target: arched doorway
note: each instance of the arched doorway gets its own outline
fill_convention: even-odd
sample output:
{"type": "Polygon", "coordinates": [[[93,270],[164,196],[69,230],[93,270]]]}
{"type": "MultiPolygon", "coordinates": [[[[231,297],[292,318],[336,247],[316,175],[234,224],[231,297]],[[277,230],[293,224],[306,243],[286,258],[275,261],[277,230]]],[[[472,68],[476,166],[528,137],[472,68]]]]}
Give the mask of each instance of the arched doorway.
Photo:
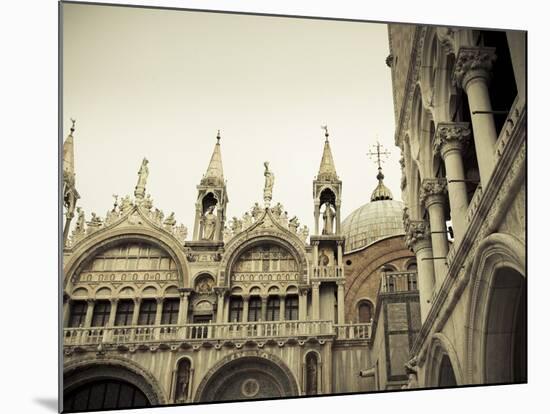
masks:
{"type": "Polygon", "coordinates": [[[236,359],[224,364],[204,380],[197,392],[197,400],[201,402],[260,399],[296,396],[298,391],[295,381],[287,370],[267,358],[250,356],[236,359]]]}
{"type": "Polygon", "coordinates": [[[79,386],[66,393],[64,397],[64,412],[114,409],[135,408],[147,407],[152,406],[150,402],[142,391],[136,386],[128,382],[117,379],[98,379],[79,386]]]}
{"type": "Polygon", "coordinates": [[[485,383],[525,382],[527,378],[527,350],[526,287],[525,278],[517,271],[508,267],[504,267],[497,270],[494,276],[489,298],[485,334],[485,383]]]}

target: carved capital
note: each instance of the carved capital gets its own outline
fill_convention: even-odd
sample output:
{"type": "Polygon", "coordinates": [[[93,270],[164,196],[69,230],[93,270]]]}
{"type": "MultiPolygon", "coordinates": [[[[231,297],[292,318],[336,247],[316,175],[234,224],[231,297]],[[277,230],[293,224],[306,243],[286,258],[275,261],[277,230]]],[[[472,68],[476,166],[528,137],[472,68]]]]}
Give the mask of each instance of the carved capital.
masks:
{"type": "Polygon", "coordinates": [[[438,123],[433,146],[435,153],[441,153],[443,160],[449,152],[455,150],[461,151],[464,145],[468,140],[471,135],[471,131],[467,122],[443,122],[438,123]]]}
{"type": "Polygon", "coordinates": [[[430,228],[428,223],[422,220],[410,220],[406,235],[406,244],[408,248],[416,252],[421,246],[425,248],[424,244],[430,244],[431,242],[430,228]]]}
{"type": "Polygon", "coordinates": [[[447,184],[446,179],[434,178],[423,179],[420,194],[420,200],[427,208],[431,205],[435,203],[439,203],[443,202],[445,194],[447,193],[447,184]]]}
{"type": "Polygon", "coordinates": [[[310,290],[311,289],[310,286],[304,285],[298,287],[300,295],[306,295],[310,290]]]}
{"type": "Polygon", "coordinates": [[[186,299],[188,299],[189,295],[191,294],[192,290],[191,288],[180,288],[178,289],[180,297],[182,297],[186,299]]]}
{"type": "Polygon", "coordinates": [[[218,297],[224,297],[228,291],[228,289],[224,287],[214,287],[214,291],[218,297]]]}
{"type": "Polygon", "coordinates": [[[485,79],[489,79],[493,63],[496,59],[495,47],[461,47],[458,52],[453,73],[453,81],[456,85],[465,89],[469,81],[475,77],[484,77],[485,79]]]}

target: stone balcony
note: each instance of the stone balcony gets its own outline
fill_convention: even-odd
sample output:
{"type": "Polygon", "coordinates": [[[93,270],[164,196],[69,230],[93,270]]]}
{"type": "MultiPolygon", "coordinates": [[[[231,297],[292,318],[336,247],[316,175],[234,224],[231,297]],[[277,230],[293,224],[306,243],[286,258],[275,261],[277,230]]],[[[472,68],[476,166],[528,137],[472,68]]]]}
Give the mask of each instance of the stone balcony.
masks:
{"type": "Polygon", "coordinates": [[[98,346],[114,348],[120,351],[133,351],[137,349],[146,349],[155,350],[159,348],[174,349],[181,347],[192,347],[197,350],[200,346],[213,346],[218,348],[224,345],[231,344],[239,348],[247,342],[255,342],[261,346],[269,341],[276,342],[280,347],[287,343],[297,343],[301,345],[312,339],[322,343],[328,340],[369,340],[371,333],[371,323],[336,325],[331,321],[278,321],[276,322],[259,322],[210,324],[191,324],[183,325],[102,327],[82,328],[65,328],[63,341],[66,352],[75,350],[79,351],[96,350],[98,346]]]}
{"type": "Polygon", "coordinates": [[[344,271],[343,266],[312,266],[312,275],[310,279],[318,281],[331,281],[342,280],[344,277],[344,271]]]}
{"type": "Polygon", "coordinates": [[[417,271],[400,271],[398,272],[386,272],[382,274],[382,275],[379,293],[382,294],[387,294],[409,292],[418,292],[417,277],[417,271]]]}

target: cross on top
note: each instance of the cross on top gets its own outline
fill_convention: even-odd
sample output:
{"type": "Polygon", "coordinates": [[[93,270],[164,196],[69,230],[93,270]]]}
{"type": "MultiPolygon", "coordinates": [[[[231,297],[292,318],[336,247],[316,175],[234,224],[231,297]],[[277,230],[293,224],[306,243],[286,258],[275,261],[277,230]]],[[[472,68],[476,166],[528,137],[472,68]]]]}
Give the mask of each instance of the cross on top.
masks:
{"type": "Polygon", "coordinates": [[[325,131],[325,136],[327,140],[329,135],[328,131],[328,127],[327,125],[324,125],[320,127],[325,131]]]}
{"type": "Polygon", "coordinates": [[[376,158],[375,162],[378,166],[378,169],[381,170],[381,164],[385,161],[380,157],[382,156],[387,158],[390,154],[390,152],[384,149],[382,145],[377,141],[377,143],[372,147],[375,147],[375,151],[370,150],[367,154],[370,158],[374,160],[376,156],[376,158]]]}

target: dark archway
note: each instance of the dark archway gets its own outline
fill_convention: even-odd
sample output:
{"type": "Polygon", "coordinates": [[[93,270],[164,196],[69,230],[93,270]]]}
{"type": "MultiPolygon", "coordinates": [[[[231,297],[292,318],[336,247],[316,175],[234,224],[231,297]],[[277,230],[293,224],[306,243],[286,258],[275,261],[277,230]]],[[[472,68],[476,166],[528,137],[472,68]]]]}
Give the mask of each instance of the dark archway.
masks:
{"type": "Polygon", "coordinates": [[[517,271],[508,267],[497,269],[490,294],[486,325],[485,350],[485,378],[487,383],[525,382],[527,378],[527,350],[526,285],[525,278],[517,271]]]}
{"type": "Polygon", "coordinates": [[[93,381],[87,382],[71,390],[64,395],[64,412],[72,412],[96,410],[101,410],[148,407],[152,405],[142,391],[136,386],[128,382],[117,379],[99,379],[93,381]]]}
{"type": "Polygon", "coordinates": [[[297,387],[294,381],[284,369],[270,360],[259,357],[244,357],[230,361],[219,368],[199,387],[197,400],[201,402],[262,399],[295,396],[297,395],[297,387]]]}
{"type": "Polygon", "coordinates": [[[457,386],[457,383],[450,359],[448,355],[443,355],[440,365],[439,369],[438,382],[438,387],[450,387],[457,386]]]}

